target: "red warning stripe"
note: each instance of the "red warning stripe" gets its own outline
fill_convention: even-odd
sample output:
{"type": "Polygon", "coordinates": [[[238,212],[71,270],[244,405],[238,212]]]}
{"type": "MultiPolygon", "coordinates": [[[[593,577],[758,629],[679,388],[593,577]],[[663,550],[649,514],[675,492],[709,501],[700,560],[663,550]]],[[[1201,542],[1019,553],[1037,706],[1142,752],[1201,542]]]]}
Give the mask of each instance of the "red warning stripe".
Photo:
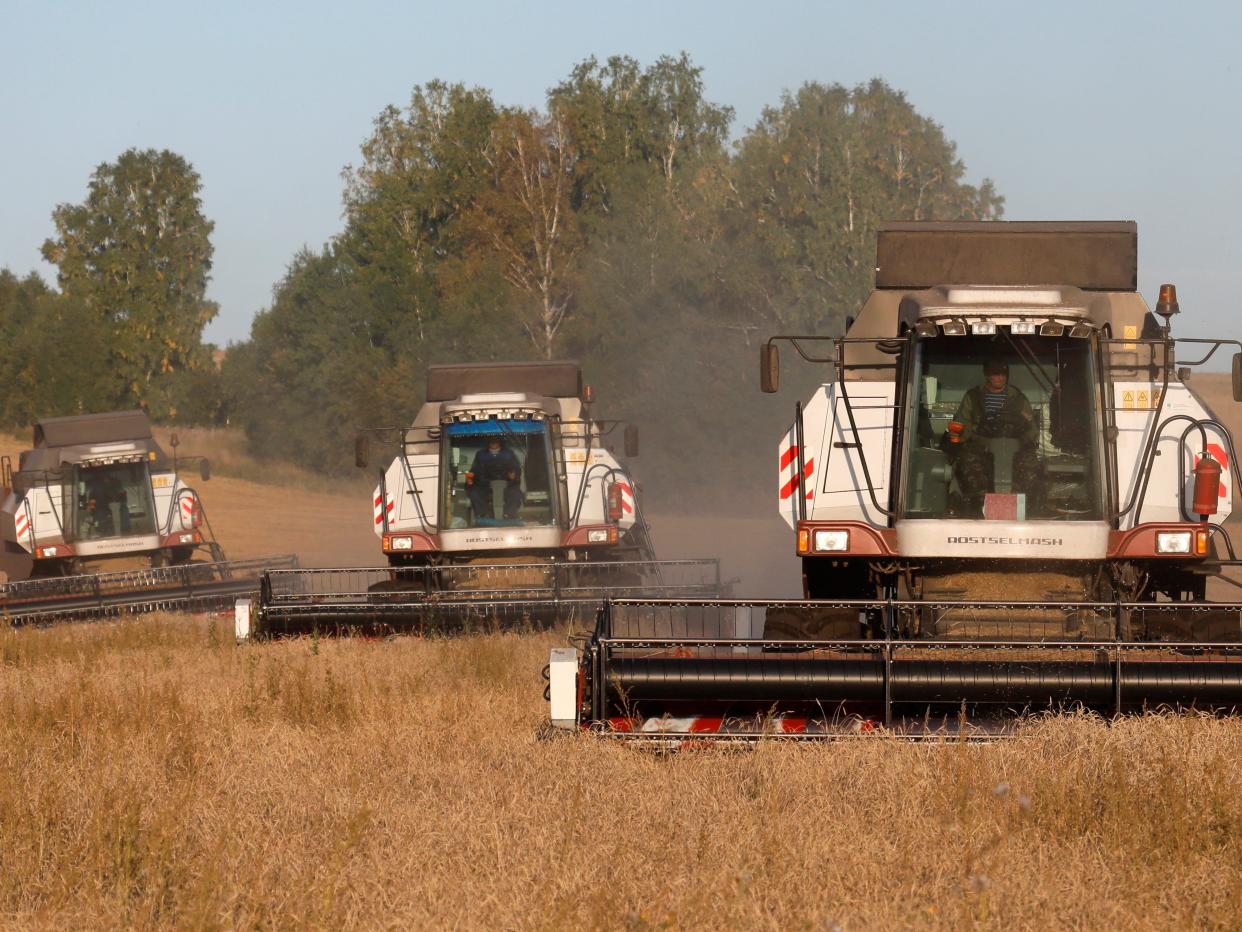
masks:
{"type": "Polygon", "coordinates": [[[375,520],[376,525],[382,524],[384,517],[384,510],[391,516],[395,508],[395,501],[390,498],[385,509],[381,509],[382,498],[377,496],[374,503],[376,509],[375,520]]]}
{"type": "Polygon", "coordinates": [[[633,508],[629,499],[633,497],[633,490],[629,484],[622,482],[618,482],[617,485],[622,492],[621,505],[623,512],[633,513],[633,508]]]}
{"type": "Polygon", "coordinates": [[[779,469],[783,470],[793,462],[797,455],[798,448],[797,445],[792,445],[781,454],[779,465],[779,469]]]}
{"type": "MultiPolygon", "coordinates": [[[[793,493],[798,484],[798,478],[795,471],[795,475],[784,484],[780,490],[780,498],[783,500],[788,499],[793,493]]],[[[807,461],[804,466],[802,475],[804,479],[809,479],[813,472],[814,459],[807,461]]],[[[813,493],[809,489],[806,496],[810,498],[813,493]]]]}

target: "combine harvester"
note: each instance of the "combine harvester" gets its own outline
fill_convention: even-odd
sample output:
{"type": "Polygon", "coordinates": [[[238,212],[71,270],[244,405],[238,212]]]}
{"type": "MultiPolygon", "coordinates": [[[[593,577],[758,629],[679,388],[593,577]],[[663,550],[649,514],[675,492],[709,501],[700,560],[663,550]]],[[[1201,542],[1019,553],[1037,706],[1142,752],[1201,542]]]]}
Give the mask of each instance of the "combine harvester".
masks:
{"type": "MultiPolygon", "coordinates": [[[[805,601],[782,603],[619,599],[607,603],[584,650],[554,649],[549,672],[552,723],[678,742],[692,736],[837,735],[880,730],[908,736],[1003,733],[1025,711],[1083,707],[1109,714],[1160,707],[1231,710],[1242,704],[1242,604],[1207,601],[1207,583],[1238,562],[1222,522],[1231,511],[1234,449],[1229,433],[1190,388],[1190,370],[1236,340],[1173,339],[1169,325],[1178,308],[1174,287],[1162,286],[1154,317],[1137,291],[1137,230],[1133,223],[996,223],[895,223],[879,230],[875,289],[842,337],[777,336],[762,347],[762,388],[778,390],[778,341],[788,342],[805,361],[826,367],[826,378],[779,445],[779,507],[802,562],[805,601]]],[[[1233,399],[1242,401],[1242,356],[1233,355],[1233,399]]]]}
{"type": "Polygon", "coordinates": [[[432,630],[467,626],[542,623],[593,612],[607,595],[643,597],[714,597],[721,591],[716,560],[657,561],[635,483],[604,442],[620,429],[627,457],[638,455],[637,428],[591,415],[592,394],[575,362],[434,365],[428,370],[426,399],[411,427],[367,429],[356,440],[356,465],[368,467],[372,437],[395,449],[373,493],[373,521],[387,567],[278,570],[265,573],[257,613],[238,605],[238,635],[341,630],[432,630]]]}
{"type": "MultiPolygon", "coordinates": [[[[154,438],[146,415],[141,410],[43,419],[34,426],[34,449],[22,452],[16,473],[8,456],[0,459],[4,489],[0,515],[0,567],[9,581],[0,585],[0,611],[9,623],[16,624],[162,610],[203,610],[230,606],[239,595],[257,590],[259,571],[266,566],[296,564],[292,556],[228,562],[214,538],[200,498],[179,474],[175,434],[171,462],[154,438]],[[97,571],[103,563],[128,563],[129,567],[109,572],[97,571]]],[[[198,462],[201,480],[210,478],[209,462],[203,457],[190,457],[198,462]]]]}

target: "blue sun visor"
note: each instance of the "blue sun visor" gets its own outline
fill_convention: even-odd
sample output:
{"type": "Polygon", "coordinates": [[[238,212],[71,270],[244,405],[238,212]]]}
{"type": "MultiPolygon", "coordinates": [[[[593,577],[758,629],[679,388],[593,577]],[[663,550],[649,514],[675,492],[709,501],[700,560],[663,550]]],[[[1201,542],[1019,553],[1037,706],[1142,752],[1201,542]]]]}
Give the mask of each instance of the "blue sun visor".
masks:
{"type": "Polygon", "coordinates": [[[455,422],[444,426],[448,437],[482,437],[542,434],[545,430],[545,423],[541,421],[506,419],[491,419],[482,421],[455,422]]]}

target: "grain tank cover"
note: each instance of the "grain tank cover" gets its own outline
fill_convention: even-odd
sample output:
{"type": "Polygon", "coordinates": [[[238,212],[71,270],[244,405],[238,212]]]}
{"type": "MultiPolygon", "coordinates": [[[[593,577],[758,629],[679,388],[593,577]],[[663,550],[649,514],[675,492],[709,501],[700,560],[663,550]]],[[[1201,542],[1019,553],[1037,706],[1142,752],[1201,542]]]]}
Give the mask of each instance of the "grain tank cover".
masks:
{"type": "Polygon", "coordinates": [[[559,398],[576,398],[581,395],[582,381],[580,366],[576,361],[558,361],[554,362],[516,362],[500,363],[433,365],[428,368],[426,402],[452,401],[465,395],[503,393],[520,393],[559,398]]]}
{"type": "Polygon", "coordinates": [[[1137,224],[1132,221],[1100,222],[988,222],[908,222],[880,224],[877,236],[876,289],[922,290],[939,285],[1068,285],[1086,290],[1132,292],[1137,290],[1137,224]]]}
{"type": "Polygon", "coordinates": [[[151,426],[146,413],[140,410],[84,415],[44,418],[37,421],[34,427],[34,445],[35,449],[89,445],[122,441],[152,440],[151,426]]]}

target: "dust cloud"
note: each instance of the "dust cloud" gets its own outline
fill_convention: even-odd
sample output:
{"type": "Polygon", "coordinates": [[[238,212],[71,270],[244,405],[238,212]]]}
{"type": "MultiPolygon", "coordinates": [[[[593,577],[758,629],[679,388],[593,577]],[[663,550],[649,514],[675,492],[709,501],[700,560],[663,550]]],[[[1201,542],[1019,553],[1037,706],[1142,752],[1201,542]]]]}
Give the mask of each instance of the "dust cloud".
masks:
{"type": "Polygon", "coordinates": [[[748,515],[735,517],[657,513],[647,515],[658,558],[666,559],[719,558],[722,582],[734,582],[729,591],[736,598],[773,599],[801,598],[802,593],[800,562],[794,553],[794,534],[777,514],[774,502],[770,516],[748,515]]]}

